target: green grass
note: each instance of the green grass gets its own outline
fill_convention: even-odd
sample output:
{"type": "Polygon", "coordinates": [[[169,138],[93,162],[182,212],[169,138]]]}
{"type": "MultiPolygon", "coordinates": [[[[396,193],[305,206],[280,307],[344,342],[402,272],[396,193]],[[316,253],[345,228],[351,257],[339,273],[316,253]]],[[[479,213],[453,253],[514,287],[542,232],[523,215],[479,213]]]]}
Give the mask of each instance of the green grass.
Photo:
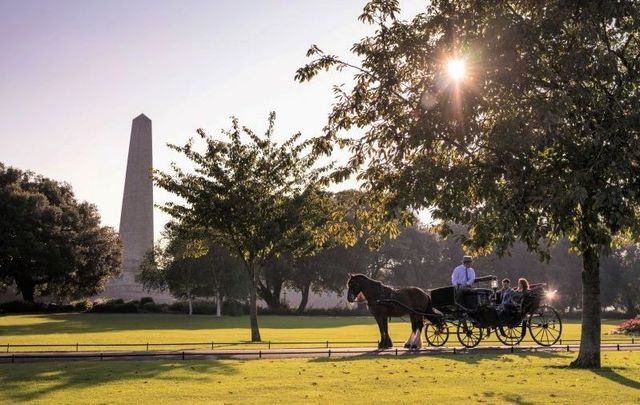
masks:
{"type": "MultiPolygon", "coordinates": [[[[219,318],[203,315],[189,317],[184,315],[166,314],[83,314],[12,315],[0,317],[0,349],[7,344],[75,344],[126,343],[217,342],[247,342],[250,338],[248,317],[227,317],[219,318]]],[[[306,347],[292,344],[281,345],[276,343],[291,341],[372,342],[361,346],[373,346],[379,337],[377,327],[372,317],[319,317],[263,316],[259,320],[263,341],[272,341],[272,347],[306,347]]],[[[390,333],[396,345],[400,347],[411,332],[408,320],[394,319],[390,325],[390,333]]],[[[578,321],[565,321],[562,339],[579,339],[580,329],[578,321]]],[[[617,322],[604,322],[603,333],[610,331],[617,322]]],[[[448,344],[460,345],[453,334],[448,344]]],[[[493,335],[487,344],[497,344],[493,335]]],[[[33,348],[23,349],[12,348],[11,351],[34,350],[33,348]]],[[[522,344],[532,343],[528,336],[522,344]]],[[[106,350],[104,348],[84,349],[85,350],[106,350]]],[[[614,337],[605,335],[605,339],[614,337]]],[[[234,345],[221,347],[239,347],[234,345]]],[[[332,343],[332,347],[340,346],[332,343]]]]}
{"type": "Polygon", "coordinates": [[[567,353],[545,353],[535,354],[410,356],[346,359],[294,359],[241,361],[231,360],[165,361],[161,360],[84,362],[0,364],[0,403],[35,402],[68,404],[73,403],[284,403],[434,403],[467,401],[493,403],[583,403],[616,404],[640,403],[640,352],[604,352],[603,362],[607,367],[597,371],[567,369],[566,365],[576,355],[567,353]]]}

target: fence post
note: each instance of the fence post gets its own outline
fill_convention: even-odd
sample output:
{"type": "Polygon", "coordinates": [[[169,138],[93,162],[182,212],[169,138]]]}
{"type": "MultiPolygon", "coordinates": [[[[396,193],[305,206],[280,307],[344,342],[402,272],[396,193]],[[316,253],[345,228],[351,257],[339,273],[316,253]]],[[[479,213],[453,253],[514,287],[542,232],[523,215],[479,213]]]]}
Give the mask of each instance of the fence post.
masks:
{"type": "Polygon", "coordinates": [[[617,344],[617,351],[620,351],[620,344],[617,344]]]}
{"type": "Polygon", "coordinates": [[[211,345],[211,350],[214,350],[214,343],[212,340],[211,345]]]}
{"type": "Polygon", "coordinates": [[[398,348],[396,348],[395,350],[395,354],[397,357],[398,353],[398,348]]]}
{"type": "Polygon", "coordinates": [[[326,344],[326,348],[329,348],[329,342],[327,339],[326,344]]]}
{"type": "Polygon", "coordinates": [[[76,343],[76,352],[80,351],[79,350],[79,345],[80,344],[76,343]]]}
{"type": "Polygon", "coordinates": [[[453,354],[456,354],[456,347],[454,347],[453,350],[453,354]]]}
{"type": "Polygon", "coordinates": [[[103,358],[103,353],[100,353],[100,359],[102,362],[103,358]]]}
{"type": "Polygon", "coordinates": [[[328,352],[328,356],[330,359],[331,355],[331,351],[329,348],[328,352]]]}
{"type": "Polygon", "coordinates": [[[271,342],[269,339],[268,344],[268,349],[271,349],[271,342]]]}
{"type": "Polygon", "coordinates": [[[185,360],[185,353],[186,352],[182,351],[182,360],[185,360]]]}
{"type": "Polygon", "coordinates": [[[260,349],[259,352],[259,359],[262,359],[262,353],[260,349]]]}
{"type": "Polygon", "coordinates": [[[634,337],[632,337],[632,344],[635,344],[634,337]]]}
{"type": "Polygon", "coordinates": [[[570,350],[570,348],[568,344],[566,347],[566,351],[569,352],[570,350]]]}
{"type": "Polygon", "coordinates": [[[510,348],[511,353],[514,353],[514,348],[512,345],[510,348]]]}
{"type": "Polygon", "coordinates": [[[8,354],[10,346],[10,345],[11,344],[7,343],[7,347],[6,351],[8,354]]]}
{"type": "Polygon", "coordinates": [[[147,341],[146,346],[146,351],[149,351],[149,344],[147,341]]]}
{"type": "Polygon", "coordinates": [[[16,362],[15,361],[15,354],[12,354],[12,363],[16,362]]]}

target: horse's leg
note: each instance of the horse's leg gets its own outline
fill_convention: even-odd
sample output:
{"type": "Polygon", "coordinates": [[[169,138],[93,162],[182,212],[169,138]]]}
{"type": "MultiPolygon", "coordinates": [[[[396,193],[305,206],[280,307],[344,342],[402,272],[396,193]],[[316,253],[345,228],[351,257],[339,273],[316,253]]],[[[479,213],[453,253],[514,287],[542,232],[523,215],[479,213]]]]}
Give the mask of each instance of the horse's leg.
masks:
{"type": "Polygon", "coordinates": [[[409,348],[413,349],[422,347],[421,330],[422,330],[423,322],[422,316],[412,314],[410,317],[411,320],[412,332],[411,336],[408,342],[409,348]]]}
{"type": "Polygon", "coordinates": [[[416,336],[415,338],[416,330],[416,326],[414,318],[414,315],[410,315],[411,325],[411,333],[404,345],[405,348],[413,348],[414,343],[416,336]]]}
{"type": "Polygon", "coordinates": [[[393,344],[388,331],[388,319],[385,315],[382,319],[382,331],[383,335],[382,342],[383,342],[382,347],[384,349],[389,349],[393,347],[393,344]]]}
{"type": "Polygon", "coordinates": [[[383,317],[379,315],[374,315],[375,319],[378,325],[380,334],[380,339],[378,343],[378,349],[380,349],[384,348],[386,334],[385,332],[386,326],[385,328],[384,323],[386,323],[386,318],[383,317]]]}
{"type": "Polygon", "coordinates": [[[419,349],[423,347],[422,334],[422,330],[424,326],[424,317],[422,316],[417,316],[415,330],[416,328],[416,334],[414,344],[415,342],[415,347],[419,349]]]}

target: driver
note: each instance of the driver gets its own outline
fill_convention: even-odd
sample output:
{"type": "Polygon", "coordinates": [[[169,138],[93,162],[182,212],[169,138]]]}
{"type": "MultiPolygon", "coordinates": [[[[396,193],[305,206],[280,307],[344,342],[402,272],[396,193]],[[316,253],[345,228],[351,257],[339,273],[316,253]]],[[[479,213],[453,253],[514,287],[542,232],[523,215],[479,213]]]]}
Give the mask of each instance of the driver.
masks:
{"type": "Polygon", "coordinates": [[[475,280],[475,272],[471,265],[473,260],[471,256],[463,256],[462,264],[454,268],[452,275],[452,283],[455,287],[456,295],[455,300],[466,307],[468,303],[465,300],[465,296],[471,293],[472,287],[475,280]]]}
{"type": "Polygon", "coordinates": [[[472,256],[464,256],[461,264],[454,268],[452,275],[452,284],[458,289],[469,289],[473,284],[475,280],[475,272],[471,265],[473,261],[472,256]]]}

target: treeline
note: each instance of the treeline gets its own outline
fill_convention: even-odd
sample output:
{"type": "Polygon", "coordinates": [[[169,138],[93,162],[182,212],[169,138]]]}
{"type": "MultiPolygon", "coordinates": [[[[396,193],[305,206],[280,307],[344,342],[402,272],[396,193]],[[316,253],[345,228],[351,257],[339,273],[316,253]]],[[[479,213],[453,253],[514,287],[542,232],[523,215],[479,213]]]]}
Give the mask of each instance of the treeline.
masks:
{"type": "MultiPolygon", "coordinates": [[[[457,227],[457,237],[444,238],[424,225],[402,228],[397,238],[387,238],[379,249],[372,249],[362,237],[351,247],[339,246],[321,250],[311,256],[297,258],[290,254],[284,254],[265,263],[257,282],[258,296],[274,314],[292,311],[303,313],[307,308],[310,293],[322,294],[329,293],[343,294],[348,273],[359,272],[396,286],[413,285],[428,289],[449,285],[452,269],[459,264],[464,253],[459,237],[463,232],[463,227],[457,227]],[[285,289],[300,292],[302,299],[293,309],[282,299],[285,289]]],[[[223,247],[212,244],[206,253],[197,258],[175,259],[177,246],[188,246],[189,242],[175,240],[180,234],[168,230],[165,234],[167,243],[165,249],[158,247],[154,252],[156,258],[163,255],[164,269],[148,261],[143,264],[140,280],[150,289],[157,288],[170,291],[176,298],[189,302],[199,299],[216,298],[220,303],[224,300],[246,301],[248,296],[246,276],[238,260],[223,247]]],[[[500,257],[492,254],[476,259],[473,266],[478,275],[495,275],[500,278],[510,278],[513,283],[522,276],[532,282],[545,282],[550,290],[558,290],[554,304],[558,309],[573,312],[580,311],[581,295],[580,284],[581,258],[570,251],[567,240],[562,240],[549,251],[550,260],[541,262],[539,255],[527,251],[525,244],[515,244],[508,255],[500,257]]],[[[640,309],[640,246],[630,245],[613,253],[602,262],[602,305],[627,316],[636,316],[640,309]]]]}

